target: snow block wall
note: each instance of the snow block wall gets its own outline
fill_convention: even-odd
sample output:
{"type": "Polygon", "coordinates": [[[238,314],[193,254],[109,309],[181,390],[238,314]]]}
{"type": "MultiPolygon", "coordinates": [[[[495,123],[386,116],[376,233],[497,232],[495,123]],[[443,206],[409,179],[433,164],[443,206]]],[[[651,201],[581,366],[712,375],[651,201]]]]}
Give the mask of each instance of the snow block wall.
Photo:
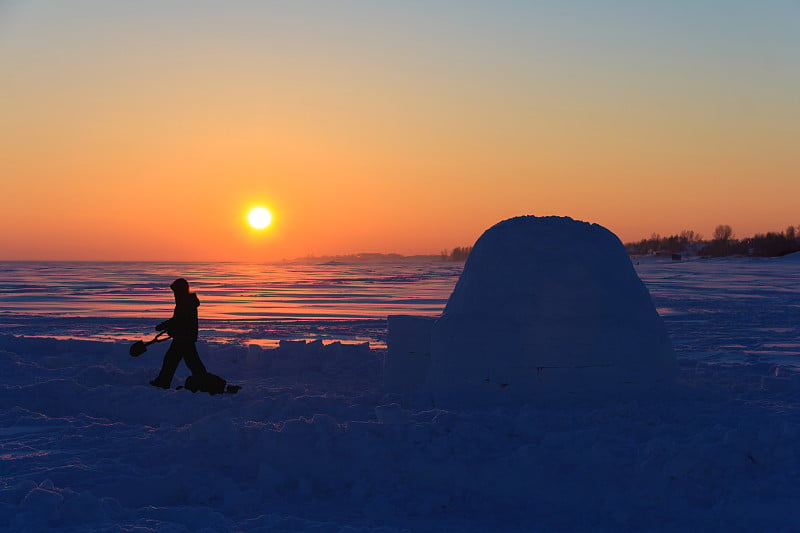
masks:
{"type": "Polygon", "coordinates": [[[474,398],[482,392],[524,396],[547,386],[562,390],[611,387],[627,383],[645,383],[671,378],[677,369],[675,356],[664,326],[641,279],[637,275],[621,241],[604,227],[563,217],[523,216],[502,221],[489,229],[478,239],[441,317],[435,322],[431,335],[431,359],[428,386],[436,394],[458,398],[474,398]]]}
{"type": "Polygon", "coordinates": [[[400,315],[389,315],[387,319],[388,325],[387,354],[384,365],[384,390],[391,392],[410,392],[424,385],[429,371],[430,361],[431,333],[435,318],[424,316],[400,315]]]}

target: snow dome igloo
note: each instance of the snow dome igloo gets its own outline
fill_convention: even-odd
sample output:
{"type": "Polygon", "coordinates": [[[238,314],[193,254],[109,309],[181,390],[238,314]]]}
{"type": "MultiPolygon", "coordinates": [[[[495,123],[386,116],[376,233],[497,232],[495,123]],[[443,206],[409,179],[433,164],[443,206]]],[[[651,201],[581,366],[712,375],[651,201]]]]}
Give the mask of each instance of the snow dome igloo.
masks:
{"type": "Polygon", "coordinates": [[[663,323],[656,311],[647,289],[636,273],[624,247],[618,238],[604,227],[563,217],[522,216],[503,221],[488,229],[477,241],[442,315],[434,324],[431,335],[431,355],[428,385],[435,393],[456,392],[456,398],[464,398],[481,392],[502,391],[503,395],[525,395],[550,385],[562,390],[604,387],[627,383],[647,383],[672,377],[676,371],[676,359],[663,323]]]}

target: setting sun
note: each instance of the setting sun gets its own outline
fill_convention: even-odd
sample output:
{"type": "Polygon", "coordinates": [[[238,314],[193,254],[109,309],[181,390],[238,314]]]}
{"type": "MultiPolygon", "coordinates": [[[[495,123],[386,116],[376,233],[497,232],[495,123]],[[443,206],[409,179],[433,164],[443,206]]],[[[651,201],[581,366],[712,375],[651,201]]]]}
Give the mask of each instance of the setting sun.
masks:
{"type": "Polygon", "coordinates": [[[272,221],[272,216],[269,210],[263,207],[256,207],[251,209],[248,215],[248,222],[253,228],[259,230],[264,229],[270,225],[272,221]]]}

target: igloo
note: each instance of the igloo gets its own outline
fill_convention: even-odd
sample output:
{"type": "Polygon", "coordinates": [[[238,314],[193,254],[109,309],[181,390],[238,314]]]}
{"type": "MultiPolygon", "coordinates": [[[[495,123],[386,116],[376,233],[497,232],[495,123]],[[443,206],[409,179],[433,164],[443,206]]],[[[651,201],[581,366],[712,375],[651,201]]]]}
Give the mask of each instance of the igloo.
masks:
{"type": "Polygon", "coordinates": [[[462,273],[441,317],[432,326],[427,388],[440,397],[480,398],[482,393],[516,396],[524,396],[542,389],[579,390],[611,387],[633,383],[648,383],[669,379],[676,373],[676,360],[665,327],[651,300],[649,292],[636,273],[621,241],[603,226],[561,217],[522,216],[502,221],[486,231],[475,244],[462,273]]]}

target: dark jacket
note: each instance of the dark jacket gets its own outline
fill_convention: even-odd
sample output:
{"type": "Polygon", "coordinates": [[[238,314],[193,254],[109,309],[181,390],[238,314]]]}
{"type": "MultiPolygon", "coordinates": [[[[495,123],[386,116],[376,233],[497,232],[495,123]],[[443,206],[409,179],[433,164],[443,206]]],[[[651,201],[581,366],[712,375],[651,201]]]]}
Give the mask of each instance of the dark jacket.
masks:
{"type": "Polygon", "coordinates": [[[170,336],[175,340],[196,342],[198,338],[198,315],[199,299],[195,293],[188,293],[177,298],[173,316],[167,322],[167,330],[170,336]]]}

